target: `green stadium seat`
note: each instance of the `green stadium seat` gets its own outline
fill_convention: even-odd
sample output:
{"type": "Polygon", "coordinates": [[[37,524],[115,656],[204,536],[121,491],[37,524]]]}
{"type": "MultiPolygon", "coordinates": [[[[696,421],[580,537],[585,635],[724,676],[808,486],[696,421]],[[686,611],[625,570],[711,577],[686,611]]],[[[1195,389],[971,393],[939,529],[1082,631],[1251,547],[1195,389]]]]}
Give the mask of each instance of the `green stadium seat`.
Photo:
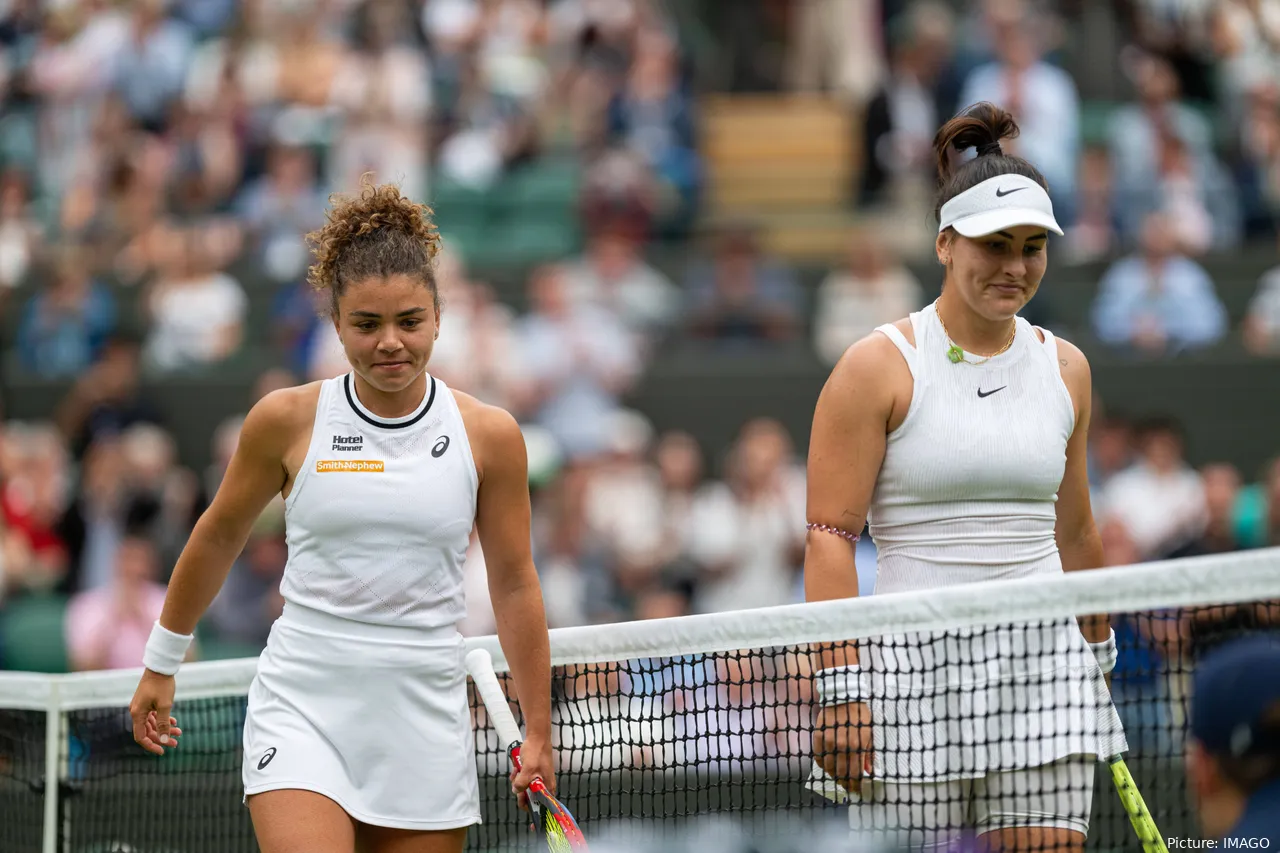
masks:
{"type": "Polygon", "coordinates": [[[66,673],[71,669],[64,634],[64,622],[67,600],[63,595],[34,595],[22,597],[6,603],[0,615],[0,647],[3,651],[3,669],[19,671],[51,673],[66,673]]]}

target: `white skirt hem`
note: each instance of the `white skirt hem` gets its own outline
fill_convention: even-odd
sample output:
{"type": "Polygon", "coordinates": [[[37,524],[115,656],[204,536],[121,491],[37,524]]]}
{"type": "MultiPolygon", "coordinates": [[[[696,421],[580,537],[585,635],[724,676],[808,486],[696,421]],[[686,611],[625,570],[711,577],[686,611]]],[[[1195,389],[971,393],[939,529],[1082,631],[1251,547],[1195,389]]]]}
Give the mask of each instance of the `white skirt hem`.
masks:
{"type": "Polygon", "coordinates": [[[483,824],[479,812],[463,817],[451,819],[409,820],[376,816],[354,809],[337,794],[312,783],[280,780],[257,785],[245,790],[242,800],[245,804],[250,796],[277,790],[302,790],[322,795],[334,801],[353,819],[363,824],[388,828],[421,831],[443,831],[483,824]]]}

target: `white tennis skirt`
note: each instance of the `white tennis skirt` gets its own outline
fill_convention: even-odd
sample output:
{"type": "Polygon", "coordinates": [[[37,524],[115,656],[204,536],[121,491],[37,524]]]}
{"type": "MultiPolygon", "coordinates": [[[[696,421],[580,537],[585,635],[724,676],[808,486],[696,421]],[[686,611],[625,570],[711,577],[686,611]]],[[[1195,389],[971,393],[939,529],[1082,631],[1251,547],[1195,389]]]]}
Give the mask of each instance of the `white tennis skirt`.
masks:
{"type": "Polygon", "coordinates": [[[354,820],[373,825],[423,831],[452,829],[481,823],[472,721],[467,696],[463,638],[452,628],[435,632],[362,624],[288,604],[273,627],[248,696],[242,773],[245,797],[272,790],[295,789],[317,792],[337,802],[354,820]]]}

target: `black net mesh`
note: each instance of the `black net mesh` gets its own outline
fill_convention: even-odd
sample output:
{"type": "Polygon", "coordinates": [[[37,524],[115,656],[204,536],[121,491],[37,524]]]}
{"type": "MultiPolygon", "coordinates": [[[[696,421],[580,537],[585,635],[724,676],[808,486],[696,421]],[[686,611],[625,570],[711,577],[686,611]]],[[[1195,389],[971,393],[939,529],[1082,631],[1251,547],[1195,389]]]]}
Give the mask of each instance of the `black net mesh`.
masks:
{"type": "MultiPolygon", "coordinates": [[[[694,819],[720,814],[747,828],[752,843],[763,844],[774,832],[794,836],[795,826],[848,826],[849,810],[809,791],[815,711],[809,654],[804,648],[768,648],[556,668],[553,688],[559,791],[590,839],[623,840],[630,850],[674,849],[694,819]]],[[[59,849],[87,853],[238,853],[256,850],[247,808],[242,805],[240,776],[243,697],[179,701],[174,712],[185,732],[179,750],[159,760],[135,746],[124,706],[68,712],[59,849]]],[[[1030,672],[1059,653],[1043,641],[1050,622],[999,628],[880,638],[877,654],[862,646],[864,669],[902,676],[909,690],[873,702],[880,778],[939,771],[925,756],[946,753],[947,769],[960,776],[983,776],[977,768],[1011,742],[1027,749],[1089,729],[1090,704],[1051,678],[1023,680],[1044,691],[996,691],[965,682],[941,699],[924,700],[929,672],[1005,673],[1009,643],[1021,652],[1014,668],[1030,672]],[[1018,720],[1041,713],[1044,695],[1057,695],[1057,732],[1018,720]]],[[[1112,616],[1120,651],[1111,691],[1130,746],[1125,759],[1163,836],[1200,838],[1188,801],[1183,764],[1186,701],[1195,661],[1209,648],[1233,636],[1272,628],[1279,608],[1252,604],[1112,616]]],[[[1034,774],[993,784],[990,777],[931,786],[883,784],[875,802],[855,807],[866,830],[919,829],[924,821],[951,838],[973,834],[984,813],[1008,821],[1046,807],[1087,813],[1089,850],[1140,850],[1104,763],[1087,763],[1082,774],[1034,774]]],[[[0,710],[0,851],[39,850],[44,714],[0,710]]],[[[473,696],[484,825],[470,831],[469,851],[539,849],[509,790],[507,761],[477,699],[473,696]]]]}
{"type": "Polygon", "coordinates": [[[38,853],[41,848],[45,775],[46,713],[37,711],[3,709],[3,692],[0,690],[0,851],[19,853],[38,853]]]}

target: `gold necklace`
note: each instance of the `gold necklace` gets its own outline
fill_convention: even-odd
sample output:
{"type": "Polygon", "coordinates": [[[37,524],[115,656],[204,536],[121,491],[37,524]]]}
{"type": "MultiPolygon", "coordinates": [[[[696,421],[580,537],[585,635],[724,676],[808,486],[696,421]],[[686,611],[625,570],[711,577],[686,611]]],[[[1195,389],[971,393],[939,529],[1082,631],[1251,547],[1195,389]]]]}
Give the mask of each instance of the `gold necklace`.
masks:
{"type": "Polygon", "coordinates": [[[994,353],[974,362],[968,361],[964,350],[955,344],[939,312],[935,311],[950,346],[947,351],[947,357],[953,363],[963,362],[974,365],[980,365],[1006,352],[1011,346],[1016,336],[1016,318],[1014,321],[1010,336],[1004,345],[994,353]]]}

